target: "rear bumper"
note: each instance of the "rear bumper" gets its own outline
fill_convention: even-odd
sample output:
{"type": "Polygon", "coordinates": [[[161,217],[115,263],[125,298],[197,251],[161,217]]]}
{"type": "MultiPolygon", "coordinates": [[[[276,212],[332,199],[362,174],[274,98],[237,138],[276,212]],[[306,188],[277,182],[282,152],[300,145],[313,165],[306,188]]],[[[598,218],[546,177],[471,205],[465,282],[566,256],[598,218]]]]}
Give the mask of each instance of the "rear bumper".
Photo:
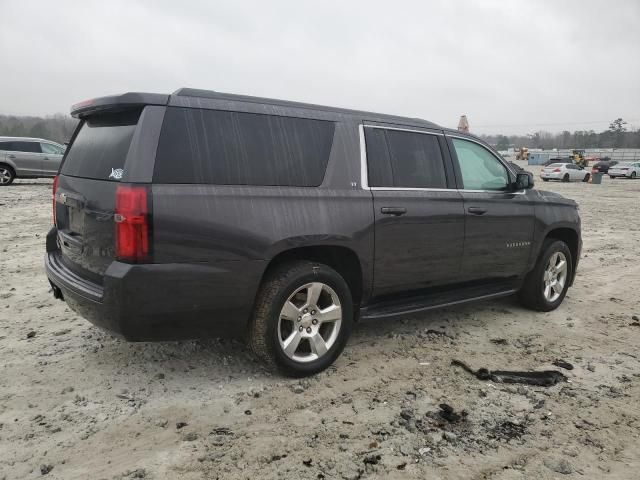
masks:
{"type": "Polygon", "coordinates": [[[61,296],[72,309],[95,325],[129,341],[172,340],[210,336],[238,336],[244,333],[262,271],[263,262],[226,262],[234,265],[164,264],[145,264],[135,265],[114,261],[105,272],[101,286],[71,272],[61,260],[59,249],[47,253],[45,257],[45,269],[56,296],[61,296]]]}
{"type": "Polygon", "coordinates": [[[540,175],[541,178],[546,179],[552,179],[559,180],[563,178],[563,174],[561,173],[548,173],[542,172],[540,175]]]}

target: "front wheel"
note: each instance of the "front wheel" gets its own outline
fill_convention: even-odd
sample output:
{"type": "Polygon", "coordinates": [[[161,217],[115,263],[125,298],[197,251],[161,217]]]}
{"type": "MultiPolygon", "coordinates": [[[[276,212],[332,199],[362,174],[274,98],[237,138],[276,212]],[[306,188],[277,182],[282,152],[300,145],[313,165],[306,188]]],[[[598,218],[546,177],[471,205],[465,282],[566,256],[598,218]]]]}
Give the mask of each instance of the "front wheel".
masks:
{"type": "Polygon", "coordinates": [[[342,351],[351,332],[353,321],[353,306],[351,292],[343,277],[327,265],[308,261],[296,261],[279,266],[267,276],[259,291],[249,329],[249,344],[255,354],[270,365],[276,367],[287,375],[296,377],[314,374],[325,369],[335,361],[342,351]]]}
{"type": "Polygon", "coordinates": [[[631,179],[635,179],[636,177],[636,172],[634,172],[636,171],[632,172],[630,177],[631,179]]]}
{"type": "Polygon", "coordinates": [[[544,183],[545,182],[548,182],[550,180],[546,178],[543,178],[544,183]]]}
{"type": "Polygon", "coordinates": [[[590,174],[588,173],[587,173],[584,178],[583,181],[584,182],[589,182],[590,178],[590,174]]]}
{"type": "Polygon", "coordinates": [[[568,173],[564,175],[562,179],[563,182],[568,182],[570,181],[570,177],[568,173]]]}
{"type": "Polygon", "coordinates": [[[546,239],[543,245],[541,253],[534,268],[527,276],[519,294],[519,299],[524,306],[537,311],[550,311],[556,309],[562,302],[568,289],[572,270],[572,260],[571,253],[566,243],[560,240],[552,239],[546,239]]]}

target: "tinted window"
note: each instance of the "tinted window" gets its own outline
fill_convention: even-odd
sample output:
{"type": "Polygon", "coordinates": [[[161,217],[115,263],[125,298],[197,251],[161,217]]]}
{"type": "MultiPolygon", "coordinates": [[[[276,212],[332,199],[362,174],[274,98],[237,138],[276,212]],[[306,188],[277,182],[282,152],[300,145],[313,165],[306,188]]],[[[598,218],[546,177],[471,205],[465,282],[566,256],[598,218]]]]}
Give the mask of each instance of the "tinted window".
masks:
{"type": "Polygon", "coordinates": [[[12,142],[0,142],[0,151],[9,151],[13,150],[13,147],[12,142]]]}
{"type": "Polygon", "coordinates": [[[40,145],[36,142],[20,141],[9,142],[12,151],[34,153],[41,153],[40,145]]]}
{"type": "Polygon", "coordinates": [[[87,119],[81,125],[77,135],[68,149],[68,153],[61,167],[61,173],[66,175],[105,180],[118,180],[121,176],[121,172],[114,172],[123,168],[139,116],[140,111],[103,115],[87,119]]]}
{"type": "Polygon", "coordinates": [[[408,188],[446,188],[446,180],[441,152],[437,136],[433,135],[375,128],[365,128],[369,178],[369,186],[408,188]]]}
{"type": "Polygon", "coordinates": [[[465,140],[455,138],[452,139],[458,160],[463,182],[463,188],[470,190],[505,190],[508,185],[509,181],[507,170],[498,159],[485,148],[477,143],[465,140]]]}
{"type": "Polygon", "coordinates": [[[386,141],[385,130],[376,128],[365,128],[365,137],[367,158],[368,174],[368,185],[372,187],[389,187],[393,186],[393,178],[389,153],[386,141]]]}
{"type": "Polygon", "coordinates": [[[335,124],[327,121],[224,111],[180,108],[168,108],[164,120],[155,164],[154,181],[160,183],[197,183],[227,185],[253,185],[316,186],[322,183],[331,149],[335,124]]]}

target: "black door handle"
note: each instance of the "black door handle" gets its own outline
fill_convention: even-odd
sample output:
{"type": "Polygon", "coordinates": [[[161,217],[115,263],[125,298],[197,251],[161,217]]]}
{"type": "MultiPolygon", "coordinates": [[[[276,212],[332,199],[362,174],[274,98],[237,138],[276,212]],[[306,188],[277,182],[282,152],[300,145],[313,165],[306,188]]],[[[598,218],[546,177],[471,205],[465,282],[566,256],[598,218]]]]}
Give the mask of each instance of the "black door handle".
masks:
{"type": "Polygon", "coordinates": [[[381,209],[381,213],[384,214],[399,216],[407,213],[407,209],[404,207],[382,207],[381,209]]]}
{"type": "Polygon", "coordinates": [[[482,215],[486,213],[488,211],[484,208],[476,207],[469,207],[468,210],[469,213],[476,215],[482,215]]]}

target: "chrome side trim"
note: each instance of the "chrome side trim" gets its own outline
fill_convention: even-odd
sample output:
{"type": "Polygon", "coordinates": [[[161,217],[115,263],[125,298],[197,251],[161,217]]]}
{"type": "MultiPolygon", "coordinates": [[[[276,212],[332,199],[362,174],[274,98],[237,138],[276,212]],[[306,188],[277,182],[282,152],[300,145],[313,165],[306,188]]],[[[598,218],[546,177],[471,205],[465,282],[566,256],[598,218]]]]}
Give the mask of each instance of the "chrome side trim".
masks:
{"type": "Polygon", "coordinates": [[[494,190],[475,190],[465,189],[431,188],[419,188],[397,187],[368,187],[373,191],[433,191],[469,193],[478,193],[499,194],[518,195],[522,195],[526,193],[525,190],[515,192],[511,192],[494,190]]]}
{"type": "Polygon", "coordinates": [[[429,135],[444,136],[444,132],[436,132],[419,130],[404,128],[392,127],[373,125],[363,125],[363,127],[368,128],[379,129],[390,130],[410,132],[417,133],[425,134],[429,135]]]}
{"type": "Polygon", "coordinates": [[[364,130],[364,125],[360,123],[359,129],[361,166],[361,187],[364,189],[368,189],[368,176],[367,157],[365,137],[364,130]]]}

